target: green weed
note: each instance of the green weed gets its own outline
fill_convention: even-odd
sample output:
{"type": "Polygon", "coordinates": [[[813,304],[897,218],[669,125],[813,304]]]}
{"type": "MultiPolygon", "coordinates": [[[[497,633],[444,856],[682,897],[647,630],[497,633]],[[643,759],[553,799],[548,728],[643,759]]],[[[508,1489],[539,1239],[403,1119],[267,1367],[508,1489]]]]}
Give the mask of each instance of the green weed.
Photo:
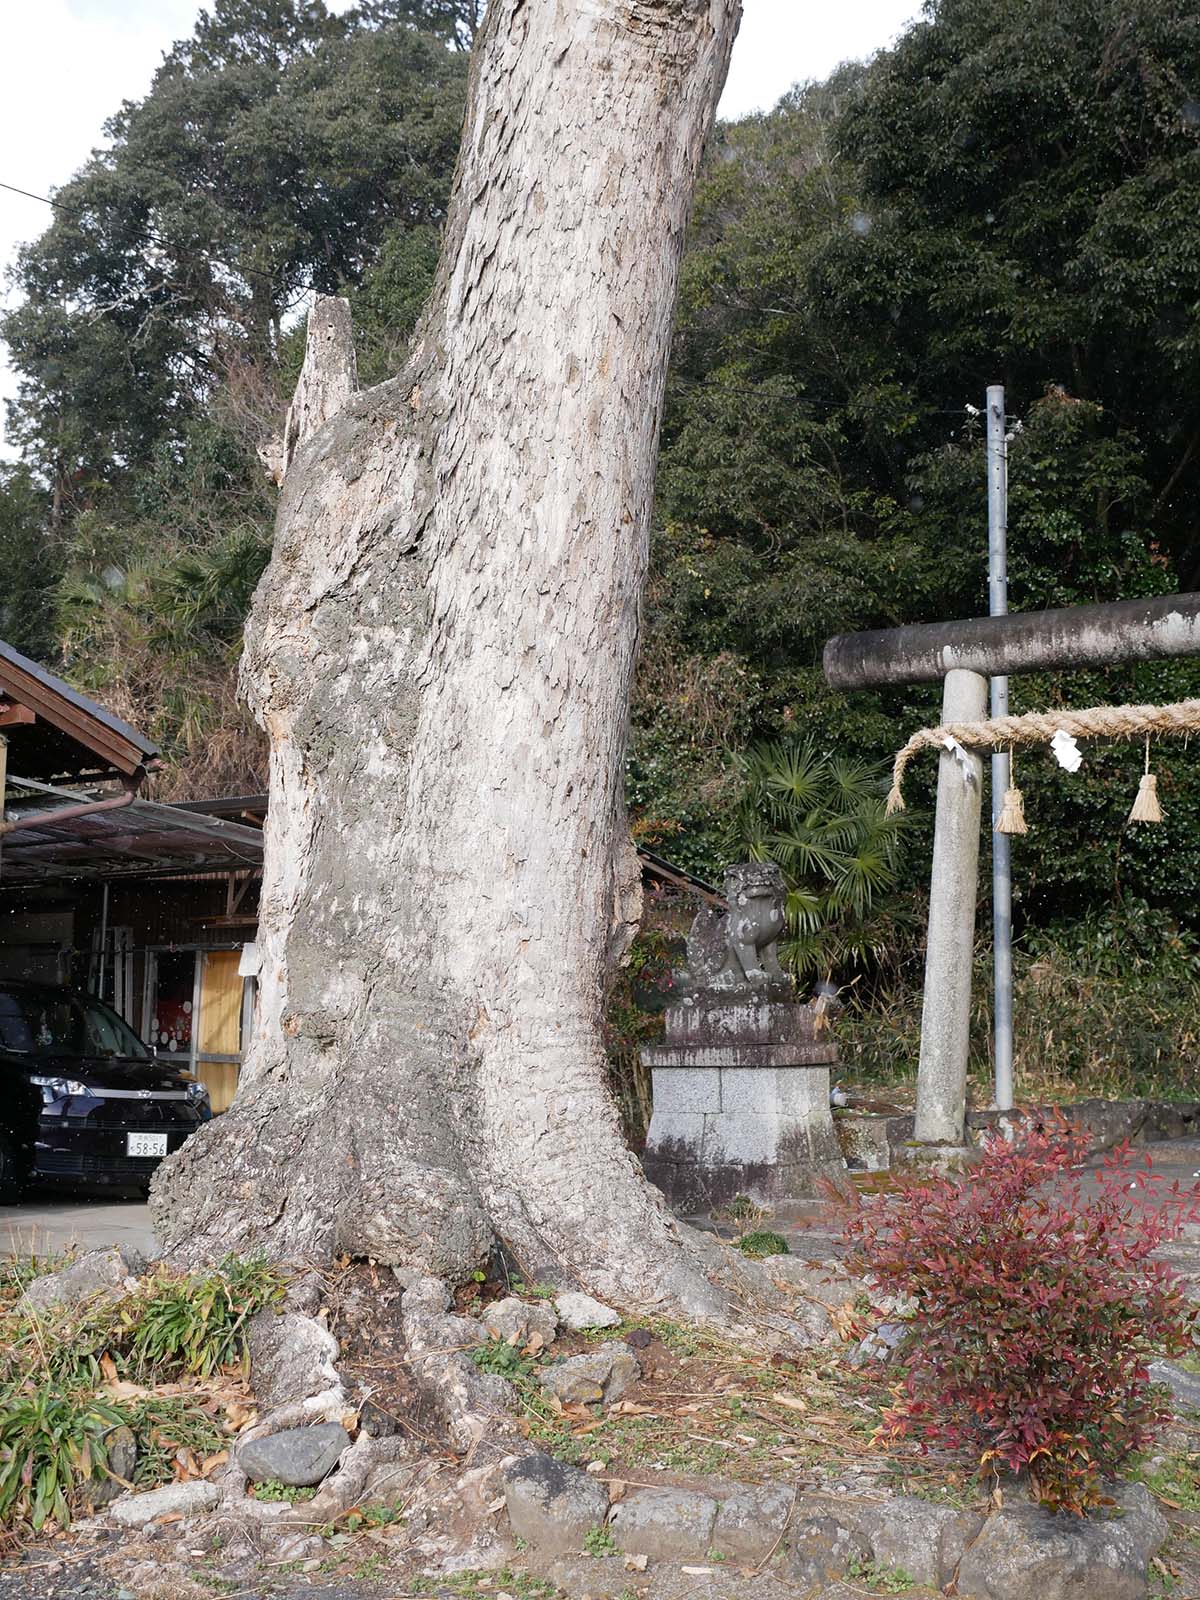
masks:
{"type": "Polygon", "coordinates": [[[253,1491],[255,1499],[266,1502],[294,1504],[310,1501],[315,1497],[316,1487],[286,1485],[276,1480],[266,1480],[256,1484],[253,1491]]]}
{"type": "Polygon", "coordinates": [[[532,1363],[522,1355],[518,1348],[501,1339],[492,1339],[470,1351],[472,1360],[481,1371],[513,1380],[529,1377],[533,1370],[532,1363]]]}
{"type": "Polygon", "coordinates": [[[176,1455],[180,1449],[190,1450],[199,1460],[217,1452],[224,1442],[224,1437],[208,1412],[197,1402],[187,1398],[155,1395],[121,1404],[138,1446],[133,1482],[137,1488],[150,1488],[168,1481],[173,1477],[176,1455]]]}
{"type": "Polygon", "coordinates": [[[245,1324],[253,1314],[282,1298],[284,1284],[279,1272],[261,1259],[228,1260],[213,1274],[180,1276],[158,1274],[145,1284],[129,1351],[131,1366],[140,1373],[179,1369],[204,1377],[243,1358],[245,1324]]]}
{"type": "Polygon", "coordinates": [[[583,1547],[586,1554],[599,1558],[605,1558],[617,1555],[620,1550],[610,1531],[604,1527],[599,1526],[586,1530],[583,1539],[583,1547]]]}
{"type": "Polygon", "coordinates": [[[914,1587],[916,1581],[901,1567],[884,1565],[869,1558],[853,1557],[847,1566],[846,1577],[868,1584],[875,1592],[885,1594],[902,1594],[914,1587]]]}
{"type": "Polygon", "coordinates": [[[522,1571],[505,1568],[497,1572],[477,1570],[434,1576],[418,1575],[405,1580],[405,1587],[413,1593],[461,1596],[465,1600],[473,1600],[502,1591],[512,1595],[515,1600],[560,1600],[561,1593],[552,1582],[522,1571]]]}
{"type": "Polygon", "coordinates": [[[753,1259],[757,1259],[790,1253],[788,1243],[782,1235],[768,1230],[761,1230],[745,1234],[737,1242],[738,1247],[744,1254],[753,1259]]]}
{"type": "Polygon", "coordinates": [[[1154,1496],[1176,1504],[1180,1509],[1190,1512],[1200,1511],[1200,1454],[1179,1454],[1166,1457],[1154,1471],[1148,1473],[1143,1466],[1129,1475],[1142,1481],[1154,1496]]]}
{"type": "MultiPolygon", "coordinates": [[[[117,1427],[129,1427],[138,1445],[134,1484],[148,1488],[173,1476],[175,1454],[183,1447],[202,1457],[220,1448],[221,1434],[201,1406],[185,1397],[150,1394],[116,1401],[103,1391],[114,1377],[148,1386],[186,1373],[204,1377],[244,1359],[245,1326],[251,1314],[281,1298],[286,1280],[261,1260],[230,1260],[211,1273],[180,1275],[159,1271],[127,1295],[99,1295],[81,1304],[26,1311],[0,1300],[0,1525],[25,1525],[39,1531],[49,1520],[67,1527],[73,1512],[88,1501],[94,1485],[109,1480],[106,1439],[117,1427]]],[[[17,1263],[8,1283],[26,1282],[48,1263],[17,1263]]]]}
{"type": "Polygon", "coordinates": [[[401,1520],[403,1513],[399,1508],[382,1504],[369,1504],[365,1506],[354,1508],[344,1514],[340,1522],[345,1530],[352,1533],[364,1528],[375,1529],[394,1525],[401,1520]]]}
{"type": "Polygon", "coordinates": [[[70,1523],[72,1501],[77,1502],[88,1485],[106,1479],[107,1454],[106,1437],[115,1429],[128,1423],[127,1414],[117,1405],[100,1401],[95,1396],[61,1395],[45,1384],[0,1392],[0,1523],[26,1523],[38,1532],[51,1517],[62,1527],[70,1523]]]}

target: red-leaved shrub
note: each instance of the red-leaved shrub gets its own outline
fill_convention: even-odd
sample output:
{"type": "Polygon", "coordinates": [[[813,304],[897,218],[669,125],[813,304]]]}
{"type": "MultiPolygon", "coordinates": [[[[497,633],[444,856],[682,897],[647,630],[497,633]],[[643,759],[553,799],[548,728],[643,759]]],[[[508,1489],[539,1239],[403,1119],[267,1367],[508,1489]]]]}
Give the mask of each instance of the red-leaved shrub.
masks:
{"type": "Polygon", "coordinates": [[[1146,1446],[1166,1412],[1148,1376],[1147,1362],[1155,1353],[1179,1354],[1197,1344],[1197,1308],[1187,1303],[1179,1276],[1152,1253],[1200,1215],[1200,1187],[1165,1186],[1146,1155],[1137,1160],[1126,1144],[1080,1181],[1087,1141],[1064,1125],[1009,1143],[997,1136],[987,1143],[980,1164],[962,1177],[905,1178],[896,1192],[862,1203],[846,1225],[860,1265],[879,1289],[910,1299],[912,1333],[901,1353],[908,1370],[879,1435],[976,1448],[981,1463],[1028,1470],[1039,1499],[1081,1513],[1101,1499],[1101,1479],[1146,1446]]]}

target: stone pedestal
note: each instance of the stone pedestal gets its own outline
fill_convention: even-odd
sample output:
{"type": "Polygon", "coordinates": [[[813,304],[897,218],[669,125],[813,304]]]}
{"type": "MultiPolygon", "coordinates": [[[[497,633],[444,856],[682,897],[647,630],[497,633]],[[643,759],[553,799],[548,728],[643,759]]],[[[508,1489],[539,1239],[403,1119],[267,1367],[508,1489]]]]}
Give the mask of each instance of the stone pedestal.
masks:
{"type": "Polygon", "coordinates": [[[679,1213],[706,1211],[742,1194],[764,1204],[818,1194],[818,1178],[846,1171],[830,1113],[830,1066],[838,1059],[818,1007],[785,1001],[732,998],[726,1003],[704,996],[667,1010],[665,1044],[642,1052],[652,1074],[653,1112],[644,1159],[645,1171],[679,1213]]]}

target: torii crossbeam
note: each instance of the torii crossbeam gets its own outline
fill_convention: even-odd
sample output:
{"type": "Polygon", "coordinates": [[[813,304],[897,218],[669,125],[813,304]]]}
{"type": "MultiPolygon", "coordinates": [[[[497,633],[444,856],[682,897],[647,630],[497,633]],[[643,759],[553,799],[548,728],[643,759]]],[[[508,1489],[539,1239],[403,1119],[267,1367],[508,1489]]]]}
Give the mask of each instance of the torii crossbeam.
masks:
{"type": "MultiPolygon", "coordinates": [[[[824,650],[824,673],[831,687],[847,690],[944,679],[942,722],[974,722],[987,716],[988,678],[1039,671],[1069,670],[1200,654],[1200,594],[1186,594],[859,633],[831,638],[824,650]]],[[[964,1144],[968,1047],[982,791],[982,762],[970,752],[966,774],[949,751],[939,759],[915,1131],[918,1143],[957,1147],[964,1144]]]]}

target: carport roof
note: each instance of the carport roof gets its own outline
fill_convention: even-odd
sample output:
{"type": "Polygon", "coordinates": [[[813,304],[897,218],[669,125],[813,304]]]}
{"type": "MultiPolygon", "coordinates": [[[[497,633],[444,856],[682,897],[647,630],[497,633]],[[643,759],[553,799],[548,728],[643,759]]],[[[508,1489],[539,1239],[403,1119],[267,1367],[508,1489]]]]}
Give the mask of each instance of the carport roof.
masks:
{"type": "Polygon", "coordinates": [[[262,867],[262,832],[256,827],[137,798],[119,808],[53,823],[53,812],[78,804],[80,797],[39,789],[7,802],[8,823],[20,822],[22,815],[44,819],[29,828],[19,827],[3,836],[0,858],[0,882],[4,885],[109,880],[135,877],[150,878],[262,867]]]}
{"type": "MultiPolygon", "coordinates": [[[[121,807],[58,823],[43,820],[35,827],[7,833],[0,847],[0,881],[5,885],[181,876],[203,872],[262,869],[263,837],[258,823],[267,811],[268,795],[260,793],[169,804],[135,799],[121,807]]],[[[717,890],[705,881],[639,845],[638,852],[644,871],[664,884],[693,892],[717,906],[724,904],[717,890]]],[[[26,794],[8,801],[7,816],[11,823],[26,815],[44,818],[85,798],[36,784],[25,784],[26,794]]]]}

